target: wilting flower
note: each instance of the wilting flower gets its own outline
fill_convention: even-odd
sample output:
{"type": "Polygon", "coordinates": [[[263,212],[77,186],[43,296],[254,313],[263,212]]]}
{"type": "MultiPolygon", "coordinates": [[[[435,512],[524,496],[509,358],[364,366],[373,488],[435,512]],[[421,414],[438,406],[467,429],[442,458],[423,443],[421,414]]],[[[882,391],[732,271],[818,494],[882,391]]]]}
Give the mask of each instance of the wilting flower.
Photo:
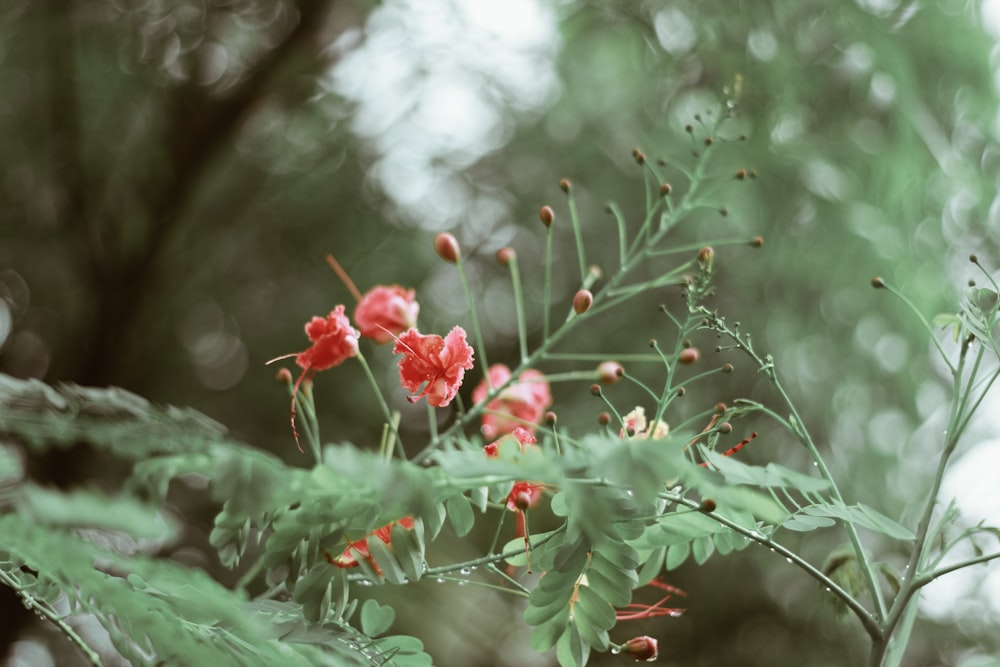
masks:
{"type": "Polygon", "coordinates": [[[635,408],[623,418],[624,424],[619,437],[625,438],[628,437],[635,439],[661,439],[666,437],[669,433],[669,428],[667,424],[661,420],[657,420],[655,424],[647,425],[647,421],[643,407],[640,406],[635,408]]]}
{"type": "MultiPolygon", "coordinates": [[[[553,403],[549,384],[541,372],[534,369],[527,369],[521,373],[520,378],[505,388],[487,404],[482,419],[481,431],[488,440],[513,431],[519,425],[532,433],[536,425],[540,423],[546,410],[553,403]]],[[[486,399],[490,387],[500,387],[510,380],[512,371],[504,364],[495,364],[489,368],[488,375],[489,382],[482,380],[473,392],[472,398],[475,403],[479,403],[486,399]]]]}
{"type": "Polygon", "coordinates": [[[623,653],[630,656],[637,661],[653,661],[657,656],[657,639],[647,636],[638,636],[627,641],[621,648],[623,653]]]}
{"type": "Polygon", "coordinates": [[[412,327],[398,337],[393,348],[393,354],[404,354],[399,363],[401,385],[417,395],[408,397],[409,402],[414,403],[426,395],[430,405],[434,407],[445,407],[453,400],[464,379],[465,371],[473,367],[473,349],[466,341],[466,331],[457,325],[443,338],[435,334],[424,335],[412,327]]]}
{"type": "Polygon", "coordinates": [[[362,296],[354,312],[354,319],[361,331],[361,335],[372,339],[379,344],[387,343],[406,330],[416,326],[420,306],[415,300],[415,293],[413,289],[408,290],[398,285],[374,287],[362,296]]]}
{"type": "Polygon", "coordinates": [[[511,433],[505,435],[496,441],[485,446],[484,451],[488,457],[494,458],[499,456],[499,449],[502,443],[508,438],[513,439],[519,443],[522,454],[532,445],[537,444],[537,438],[529,431],[522,427],[515,427],[511,433]]]}
{"type": "Polygon", "coordinates": [[[374,536],[391,548],[391,530],[397,524],[410,531],[414,526],[413,518],[408,516],[392,522],[370,532],[363,538],[349,544],[339,556],[333,557],[324,552],[327,560],[330,564],[342,568],[351,568],[359,566],[359,559],[364,560],[370,564],[377,573],[380,569],[372,557],[367,545],[368,538],[374,536]]]}
{"type": "Polygon", "coordinates": [[[295,405],[298,390],[303,380],[319,371],[327,370],[340,364],[347,359],[357,355],[359,332],[351,326],[349,320],[344,314],[345,306],[339,305],[324,318],[314,317],[305,326],[305,332],[313,345],[303,352],[286,355],[270,360],[269,363],[294,356],[296,364],[303,369],[296,381],[292,390],[290,422],[297,446],[299,438],[295,423],[296,410],[295,405]]]}

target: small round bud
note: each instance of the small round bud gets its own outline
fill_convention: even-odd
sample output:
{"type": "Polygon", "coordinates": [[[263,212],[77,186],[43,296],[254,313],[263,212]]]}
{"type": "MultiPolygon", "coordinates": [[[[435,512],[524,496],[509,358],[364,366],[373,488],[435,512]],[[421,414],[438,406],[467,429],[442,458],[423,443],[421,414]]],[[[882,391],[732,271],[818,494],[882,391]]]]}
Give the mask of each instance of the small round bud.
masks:
{"type": "Polygon", "coordinates": [[[723,402],[718,402],[714,407],[716,413],[721,415],[725,413],[727,409],[727,405],[723,402]]]}
{"type": "Polygon", "coordinates": [[[572,190],[572,184],[570,180],[566,178],[560,179],[559,186],[563,192],[568,193],[572,190]]]}
{"type": "Polygon", "coordinates": [[[728,209],[725,207],[719,209],[719,215],[723,217],[727,217],[729,213],[728,209]]]}
{"type": "Polygon", "coordinates": [[[594,396],[598,396],[598,397],[602,395],[601,387],[597,384],[592,384],[590,387],[590,393],[594,396]]]}
{"type": "Polygon", "coordinates": [[[749,245],[753,247],[761,247],[764,243],[763,237],[758,235],[749,241],[749,245]]]}
{"type": "Polygon", "coordinates": [[[700,359],[700,354],[697,348],[693,347],[689,347],[682,350],[677,357],[678,362],[682,364],[689,365],[696,363],[700,359]]]}
{"type": "Polygon", "coordinates": [[[872,277],[871,284],[876,289],[884,288],[886,286],[884,280],[880,277],[872,277]]]}
{"type": "Polygon", "coordinates": [[[459,259],[461,255],[459,245],[455,237],[451,233],[443,232],[437,235],[434,240],[434,248],[438,255],[443,259],[449,262],[456,263],[459,259]]]}
{"type": "Polygon", "coordinates": [[[515,260],[516,254],[513,248],[507,247],[503,247],[498,250],[496,254],[496,258],[499,263],[504,266],[509,266],[510,263],[515,260]]]}
{"type": "Polygon", "coordinates": [[[704,142],[705,146],[711,146],[714,142],[714,141],[713,137],[709,136],[704,139],[704,142]]]}
{"type": "Polygon", "coordinates": [[[678,397],[684,397],[686,394],[686,388],[682,386],[677,388],[676,395],[678,397]]]}
{"type": "Polygon", "coordinates": [[[657,656],[657,640],[648,636],[639,636],[631,639],[622,645],[621,649],[623,653],[630,656],[636,661],[653,661],[657,656]]]}
{"type": "Polygon", "coordinates": [[[556,424],[557,420],[557,414],[552,411],[547,411],[544,415],[543,419],[547,425],[552,426],[556,424]]]}
{"type": "Polygon", "coordinates": [[[283,384],[290,385],[292,384],[293,380],[291,372],[286,368],[280,368],[277,372],[275,376],[275,381],[283,384]]]}
{"type": "Polygon", "coordinates": [[[692,134],[693,132],[693,127],[691,124],[687,124],[684,128],[686,133],[692,134]]]}
{"type": "Polygon", "coordinates": [[[613,384],[619,381],[624,376],[624,369],[620,363],[610,360],[600,363],[597,369],[599,379],[602,384],[613,384]]]}
{"type": "Polygon", "coordinates": [[[979,262],[978,258],[976,254],[970,254],[969,259],[970,262],[974,264],[978,264],[979,262]]]}
{"type": "Polygon", "coordinates": [[[553,209],[549,206],[545,205],[546,206],[542,206],[539,212],[539,217],[541,221],[546,227],[550,227],[554,221],[554,213],[553,209]]]}
{"type": "Polygon", "coordinates": [[[746,141],[747,139],[747,135],[745,134],[740,134],[738,138],[740,142],[741,141],[746,141]]]}
{"type": "Polygon", "coordinates": [[[731,374],[734,372],[734,368],[733,364],[729,363],[725,363],[721,370],[722,370],[723,373],[727,374],[731,374]]]}
{"type": "Polygon", "coordinates": [[[581,289],[575,295],[573,301],[573,310],[578,315],[585,313],[589,310],[593,302],[593,295],[589,290],[581,289]]]}
{"type": "Polygon", "coordinates": [[[662,183],[659,190],[662,197],[669,196],[672,191],[672,187],[670,183],[662,183]]]}
{"type": "Polygon", "coordinates": [[[755,169],[751,169],[748,173],[749,177],[752,179],[756,179],[757,177],[757,170],[755,169]]]}
{"type": "Polygon", "coordinates": [[[601,412],[598,416],[598,423],[603,426],[605,426],[609,424],[611,420],[611,417],[610,413],[605,411],[606,412],[601,412]]]}
{"type": "Polygon", "coordinates": [[[702,247],[699,251],[697,258],[699,263],[704,269],[709,270],[711,269],[714,261],[714,250],[711,246],[702,247]]]}
{"type": "Polygon", "coordinates": [[[736,173],[735,178],[738,180],[745,180],[747,176],[747,172],[746,169],[740,168],[736,173]]]}
{"type": "Polygon", "coordinates": [[[636,148],[632,152],[632,156],[639,165],[643,165],[646,161],[646,156],[640,149],[636,148]]]}
{"type": "Polygon", "coordinates": [[[706,498],[702,500],[699,509],[704,512],[710,513],[715,511],[717,507],[717,502],[710,498],[706,498]]]}
{"type": "Polygon", "coordinates": [[[521,491],[514,496],[514,504],[517,509],[523,512],[531,508],[531,494],[526,491],[521,491]]]}
{"type": "Polygon", "coordinates": [[[973,279],[969,279],[968,281],[968,285],[969,287],[973,287],[976,285],[976,281],[973,279]]]}
{"type": "Polygon", "coordinates": [[[731,433],[733,429],[732,425],[728,422],[723,422],[718,426],[718,431],[723,434],[727,434],[731,433]]]}
{"type": "Polygon", "coordinates": [[[654,348],[658,345],[656,339],[651,339],[647,342],[650,348],[654,348]]]}

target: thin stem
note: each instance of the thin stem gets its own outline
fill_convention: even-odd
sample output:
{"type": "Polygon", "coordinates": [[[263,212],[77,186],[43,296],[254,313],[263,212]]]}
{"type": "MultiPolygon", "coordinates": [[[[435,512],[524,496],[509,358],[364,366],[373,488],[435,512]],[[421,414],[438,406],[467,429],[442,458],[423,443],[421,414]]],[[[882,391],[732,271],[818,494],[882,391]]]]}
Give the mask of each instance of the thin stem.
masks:
{"type": "Polygon", "coordinates": [[[524,307],[524,300],[517,259],[516,255],[512,254],[508,266],[510,270],[515,304],[517,323],[520,354],[520,360],[523,362],[528,356],[525,312],[524,307]]]}
{"type": "Polygon", "coordinates": [[[883,281],[883,286],[892,294],[901,300],[915,315],[929,334],[931,340],[937,349],[942,359],[953,373],[955,368],[942,346],[934,329],[931,324],[913,302],[904,294],[891,285],[883,281]]]}
{"type": "Polygon", "coordinates": [[[362,297],[361,293],[347,273],[332,254],[327,254],[326,259],[327,263],[337,275],[347,288],[356,301],[360,301],[362,297]]]}
{"type": "Polygon", "coordinates": [[[581,281],[585,281],[587,274],[587,265],[585,255],[585,249],[582,235],[582,231],[574,196],[571,188],[566,194],[570,217],[575,239],[575,243],[577,251],[581,281]]]}
{"type": "Polygon", "coordinates": [[[471,290],[463,263],[459,257],[455,263],[459,271],[461,281],[469,309],[471,325],[473,330],[477,345],[477,354],[487,385],[490,385],[489,372],[489,365],[486,355],[486,349],[482,332],[478,319],[476,304],[476,300],[471,290]]]}
{"type": "Polygon", "coordinates": [[[367,379],[374,392],[386,423],[392,430],[394,436],[393,443],[399,442],[398,450],[402,459],[406,460],[406,454],[396,426],[395,420],[381,392],[378,383],[371,370],[371,369],[364,356],[359,350],[357,357],[363,369],[367,379]]]}
{"type": "Polygon", "coordinates": [[[543,340],[548,340],[550,332],[550,312],[552,304],[552,248],[553,236],[551,226],[546,226],[546,240],[545,263],[543,300],[543,340]]]}

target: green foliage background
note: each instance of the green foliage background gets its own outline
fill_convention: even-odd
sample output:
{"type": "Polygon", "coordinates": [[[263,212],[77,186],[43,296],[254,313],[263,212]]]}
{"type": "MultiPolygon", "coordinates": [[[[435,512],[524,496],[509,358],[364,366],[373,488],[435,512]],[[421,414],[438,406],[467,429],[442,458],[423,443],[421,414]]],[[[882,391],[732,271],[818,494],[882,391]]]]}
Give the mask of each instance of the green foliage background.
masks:
{"type": "MultiPolygon", "coordinates": [[[[402,37],[419,11],[413,3],[254,1],[173,3],[83,0],[70,3],[15,0],[0,7],[0,287],[11,325],[0,349],[0,370],[13,376],[126,388],[157,402],[192,406],[229,427],[228,438],[246,441],[294,464],[298,457],[287,428],[287,396],[264,361],[303,347],[302,322],[350,298],[321,259],[334,252],[360,287],[393,282],[417,288],[430,330],[441,332],[467,317],[457,286],[430,248],[431,232],[451,230],[463,244],[475,288],[482,293],[491,362],[516,359],[505,276],[492,257],[502,244],[517,248],[529,292],[541,290],[539,205],[553,203],[559,224],[567,218],[557,181],[573,179],[595,264],[611,262],[615,228],[604,203],[614,199],[631,220],[642,214],[644,198],[630,150],[637,145],[652,159],[689,164],[693,143],[683,128],[739,84],[739,129],[748,139],[717,169],[755,169],[759,176],[719,194],[728,216],[707,212],[679,231],[678,241],[764,235],[763,249],[719,253],[717,306],[775,356],[811,426],[859,498],[877,497],[884,512],[903,516],[921,487],[920,435],[900,441],[933,414],[941,387],[926,353],[926,337],[906,313],[872,293],[867,280],[879,273],[902,287],[925,313],[949,310],[969,252],[996,266],[995,46],[975,2],[822,2],[815,0],[542,3],[555,28],[521,76],[543,78],[549,66],[556,82],[542,99],[526,100],[474,67],[457,81],[490,99],[503,129],[485,146],[452,147],[435,154],[427,193],[411,198],[386,161],[436,75],[437,55],[402,37]],[[330,73],[391,62],[354,57],[370,45],[417,63],[407,83],[369,102],[356,89],[332,84],[330,73]]],[[[686,665],[773,665],[789,654],[818,666],[858,632],[818,606],[810,582],[768,554],[751,551],[673,572],[671,582],[689,591],[687,616],[635,628],[660,636],[664,663],[686,665]]],[[[441,664],[528,664],[518,610],[490,596],[427,583],[400,603],[394,632],[420,635],[441,664]]],[[[316,379],[320,423],[327,441],[376,444],[381,417],[357,367],[345,367],[316,379]]],[[[114,487],[128,468],[83,445],[30,456],[27,472],[42,485],[114,487]]],[[[996,618],[958,618],[915,634],[911,665],[955,664],[971,647],[996,652],[996,618]]],[[[676,290],[666,290],[621,320],[596,320],[578,348],[634,354],[665,330],[655,306],[680,299],[676,290]]],[[[598,411],[582,383],[555,388],[561,422],[589,429],[598,411]]],[[[177,554],[225,581],[228,573],[205,555],[210,524],[185,525],[177,554]]],[[[5,644],[46,632],[4,588],[5,644]]],[[[745,453],[750,461],[802,462],[792,443],[765,431],[745,453]]],[[[716,399],[770,397],[759,377],[738,370],[716,399]]],[[[211,498],[177,498],[194,515],[212,516],[211,498]]],[[[567,253],[558,290],[571,299],[574,258],[567,253]]],[[[802,550],[818,559],[836,547],[812,536],[802,550]]],[[[613,387],[608,395],[626,410],[640,397],[613,387]]],[[[373,68],[363,93],[377,93],[381,71],[373,68]]],[[[457,540],[434,547],[460,554],[470,546],[457,540]]],[[[462,11],[441,1],[439,24],[462,11]]],[[[378,378],[392,388],[395,372],[387,361],[378,378]]],[[[404,435],[421,419],[404,412],[404,435]]],[[[710,357],[714,338],[693,341],[710,357]]],[[[392,407],[407,408],[398,392],[392,407]]]]}

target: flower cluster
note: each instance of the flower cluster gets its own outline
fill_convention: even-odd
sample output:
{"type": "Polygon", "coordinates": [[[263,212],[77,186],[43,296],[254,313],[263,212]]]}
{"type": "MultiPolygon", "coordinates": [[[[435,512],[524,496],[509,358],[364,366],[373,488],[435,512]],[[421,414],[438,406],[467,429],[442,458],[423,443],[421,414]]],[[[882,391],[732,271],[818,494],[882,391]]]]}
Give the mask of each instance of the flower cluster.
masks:
{"type": "Polygon", "coordinates": [[[487,399],[491,390],[502,388],[486,405],[482,420],[481,432],[489,440],[511,432],[519,426],[533,433],[536,425],[540,423],[545,412],[552,403],[552,398],[549,384],[541,372],[534,369],[527,369],[522,372],[516,382],[511,382],[511,370],[504,364],[495,364],[489,368],[488,376],[473,391],[473,401],[479,403],[487,399]]]}

